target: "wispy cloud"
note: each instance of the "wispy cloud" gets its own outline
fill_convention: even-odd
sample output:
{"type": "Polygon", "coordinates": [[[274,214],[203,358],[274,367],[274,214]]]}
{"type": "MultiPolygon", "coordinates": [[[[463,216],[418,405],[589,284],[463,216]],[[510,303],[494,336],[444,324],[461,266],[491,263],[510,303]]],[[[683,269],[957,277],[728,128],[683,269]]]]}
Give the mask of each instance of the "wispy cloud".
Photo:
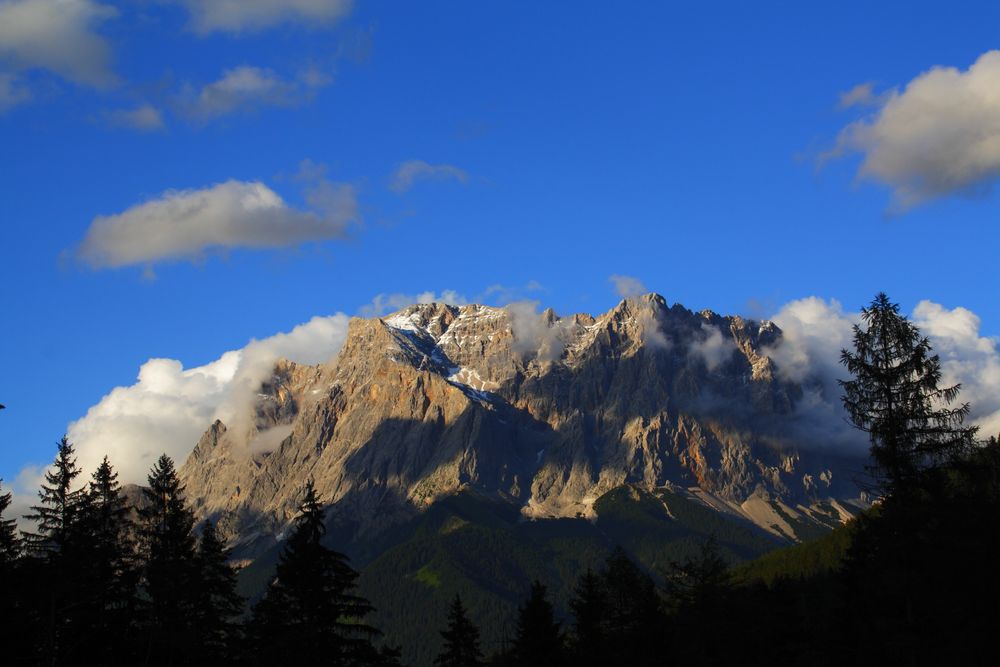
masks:
{"type": "Polygon", "coordinates": [[[163,129],[165,125],[163,117],[159,109],[150,104],[144,104],[131,109],[120,109],[106,112],[103,117],[110,125],[129,128],[147,132],[163,129]]]}
{"type": "Polygon", "coordinates": [[[874,82],[866,82],[858,85],[840,94],[838,107],[842,109],[847,109],[855,107],[861,107],[878,106],[886,102],[891,96],[891,92],[887,93],[876,93],[874,82]]]}
{"type": "Polygon", "coordinates": [[[614,287],[615,291],[620,297],[625,298],[642,295],[649,292],[641,280],[632,276],[613,274],[608,279],[614,287]]]}
{"type": "Polygon", "coordinates": [[[157,198],[134,206],[118,214],[95,217],[75,254],[80,260],[95,269],[114,268],[132,265],[152,265],[162,261],[199,259],[212,250],[231,248],[275,248],[344,237],[349,224],[358,220],[357,202],[353,186],[342,183],[332,183],[323,179],[308,187],[306,197],[313,208],[304,211],[288,205],[277,193],[261,182],[232,180],[201,189],[167,191],[157,198]]]}
{"type": "Polygon", "coordinates": [[[366,304],[359,309],[359,314],[365,317],[378,317],[401,309],[414,304],[441,303],[452,305],[464,305],[469,301],[461,294],[454,290],[446,289],[439,293],[432,291],[427,291],[419,293],[381,293],[375,296],[370,304],[366,304]]]}
{"type": "Polygon", "coordinates": [[[0,3],[0,62],[13,72],[41,69],[47,70],[71,82],[104,89],[119,81],[111,68],[112,51],[110,45],[96,30],[101,24],[117,15],[118,11],[113,7],[88,0],[7,0],[0,3]]]}
{"type": "Polygon", "coordinates": [[[877,107],[871,116],[852,123],[841,131],[835,148],[819,157],[821,162],[857,152],[864,157],[858,172],[859,178],[883,183],[892,189],[895,208],[902,211],[931,200],[951,195],[977,195],[989,190],[1000,177],[1000,94],[1000,51],[990,51],[983,55],[965,72],[952,67],[935,67],[913,79],[902,89],[876,95],[870,84],[863,84],[841,97],[842,106],[871,105],[877,107]]]}
{"type": "Polygon", "coordinates": [[[410,160],[400,164],[395,171],[391,179],[389,187],[393,192],[400,193],[408,192],[417,182],[431,180],[436,181],[455,180],[461,183],[466,183],[468,179],[467,173],[458,167],[447,164],[440,164],[434,165],[422,160],[410,160]]]}
{"type": "Polygon", "coordinates": [[[21,81],[20,81],[12,74],[0,72],[0,114],[31,99],[31,94],[21,81]]]}
{"type": "Polygon", "coordinates": [[[353,0],[180,0],[191,14],[191,26],[195,32],[205,35],[215,32],[242,33],[256,32],[285,23],[297,23],[310,27],[330,25],[347,16],[352,8],[353,0]]]}
{"type": "Polygon", "coordinates": [[[271,69],[245,65],[224,71],[218,80],[197,88],[189,84],[184,87],[177,99],[180,112],[195,121],[205,122],[234,113],[250,111],[264,107],[296,107],[310,101],[318,90],[332,82],[332,77],[318,69],[306,69],[296,79],[283,78],[271,69]]]}

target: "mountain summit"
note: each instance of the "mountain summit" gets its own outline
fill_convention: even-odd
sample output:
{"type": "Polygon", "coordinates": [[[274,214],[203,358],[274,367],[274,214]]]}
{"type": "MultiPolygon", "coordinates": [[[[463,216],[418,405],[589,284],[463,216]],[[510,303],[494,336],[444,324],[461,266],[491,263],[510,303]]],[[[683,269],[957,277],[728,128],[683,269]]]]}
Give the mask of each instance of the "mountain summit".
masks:
{"type": "Polygon", "coordinates": [[[330,517],[356,540],[371,539],[443,499],[465,490],[518,507],[523,518],[595,517],[595,500],[622,486],[679,493],[731,518],[748,521],[779,538],[792,540],[850,517],[849,498],[856,495],[849,472],[858,462],[792,435],[787,426],[803,389],[780,379],[767,349],[781,343],[782,331],[773,323],[692,311],[650,294],[626,299],[599,317],[581,314],[565,317],[520,306],[418,304],[381,318],[353,319],[340,354],[328,364],[307,367],[282,360],[260,389],[248,419],[236,424],[214,423],[208,428],[180,471],[199,518],[212,518],[243,557],[254,557],[273,545],[287,529],[307,478],[331,506],[330,517]]]}

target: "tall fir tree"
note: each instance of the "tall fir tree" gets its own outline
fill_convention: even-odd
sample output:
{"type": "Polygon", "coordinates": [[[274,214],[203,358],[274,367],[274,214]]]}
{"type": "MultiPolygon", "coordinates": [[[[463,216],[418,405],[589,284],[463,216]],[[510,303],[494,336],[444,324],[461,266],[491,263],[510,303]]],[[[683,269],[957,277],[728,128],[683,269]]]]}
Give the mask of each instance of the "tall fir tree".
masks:
{"type": "Polygon", "coordinates": [[[968,451],[974,442],[977,428],[962,426],[969,409],[968,403],[952,408],[946,407],[957,399],[961,385],[939,388],[942,375],[939,356],[931,354],[931,345],[915,326],[899,313],[899,306],[880,292],[867,308],[862,308],[862,323],[853,327],[853,351],[842,350],[841,362],[855,378],[839,382],[844,391],[843,404],[854,425],[869,435],[873,463],[870,468],[877,490],[887,492],[907,492],[919,485],[922,473],[933,466],[952,460],[968,451]]]}
{"type": "Polygon", "coordinates": [[[575,664],[594,665],[604,664],[605,660],[606,641],[603,625],[603,618],[607,605],[607,597],[599,576],[589,568],[580,578],[573,598],[569,604],[574,618],[572,647],[575,664]]]}
{"type": "Polygon", "coordinates": [[[20,542],[16,527],[16,519],[7,519],[4,515],[12,503],[12,496],[11,492],[2,493],[2,479],[0,479],[0,576],[6,577],[12,570],[20,554],[20,542]]]}
{"type": "Polygon", "coordinates": [[[81,504],[86,497],[84,488],[74,488],[75,481],[81,471],[77,466],[74,446],[64,435],[58,444],[57,454],[52,466],[45,474],[45,482],[39,492],[40,504],[31,507],[32,513],[25,516],[36,523],[36,532],[25,533],[26,545],[33,556],[48,559],[53,558],[65,548],[75,527],[81,504]]]}
{"type": "Polygon", "coordinates": [[[76,480],[81,471],[77,466],[74,446],[64,435],[57,445],[57,454],[51,467],[46,471],[39,495],[40,503],[32,507],[26,518],[36,523],[35,532],[24,532],[24,539],[31,561],[25,569],[25,575],[36,589],[34,600],[26,612],[32,616],[35,636],[31,641],[37,646],[41,662],[58,663],[72,653],[78,641],[83,635],[76,620],[80,607],[81,588],[85,582],[80,572],[83,562],[78,549],[87,533],[80,530],[80,518],[87,499],[84,488],[76,488],[76,480]]]}
{"type": "Polygon", "coordinates": [[[198,596],[196,600],[195,613],[198,650],[204,661],[217,664],[225,662],[228,656],[234,653],[236,642],[239,638],[237,618],[243,611],[243,599],[236,593],[236,573],[228,562],[228,552],[218,535],[215,525],[210,521],[206,521],[202,529],[197,552],[197,583],[198,596]]]}
{"type": "Polygon", "coordinates": [[[383,659],[370,642],[379,632],[362,621],[373,609],[368,601],[353,592],[358,574],[350,567],[346,556],[323,545],[322,540],[325,533],[324,511],[311,479],[307,484],[299,512],[278,563],[275,576],[261,601],[255,606],[252,628],[255,640],[255,656],[262,664],[281,659],[303,664],[316,655],[321,655],[329,665],[373,664],[383,659]]]}
{"type": "Polygon", "coordinates": [[[156,461],[147,478],[148,487],[143,489],[145,504],[139,508],[139,534],[141,545],[142,588],[148,603],[146,651],[149,660],[165,664],[185,662],[192,651],[194,611],[197,594],[195,539],[193,533],[194,519],[183,498],[183,489],[172,461],[165,453],[156,461]]]}
{"type": "Polygon", "coordinates": [[[132,629],[131,625],[136,603],[135,595],[138,576],[131,513],[118,481],[118,476],[106,456],[93,474],[80,513],[77,543],[75,549],[81,561],[81,572],[84,582],[80,588],[81,619],[77,624],[87,628],[86,642],[90,648],[89,654],[96,659],[103,655],[102,662],[112,662],[123,654],[132,629]]]}
{"type": "Polygon", "coordinates": [[[553,608],[546,596],[546,587],[539,581],[535,580],[532,584],[528,600],[519,608],[516,635],[513,646],[513,653],[518,665],[530,667],[556,667],[564,662],[563,645],[560,624],[555,621],[553,608]]]}
{"type": "Polygon", "coordinates": [[[655,664],[663,654],[665,621],[659,595],[651,578],[637,567],[620,547],[616,547],[608,557],[601,571],[595,574],[589,569],[580,579],[570,606],[574,616],[574,629],[572,645],[573,663],[583,665],[604,665],[612,662],[635,665],[655,664]]]}
{"type": "Polygon", "coordinates": [[[468,617],[460,596],[456,595],[449,612],[447,628],[441,632],[444,643],[441,651],[434,661],[440,667],[479,667],[484,664],[480,644],[480,632],[478,628],[468,617]]]}

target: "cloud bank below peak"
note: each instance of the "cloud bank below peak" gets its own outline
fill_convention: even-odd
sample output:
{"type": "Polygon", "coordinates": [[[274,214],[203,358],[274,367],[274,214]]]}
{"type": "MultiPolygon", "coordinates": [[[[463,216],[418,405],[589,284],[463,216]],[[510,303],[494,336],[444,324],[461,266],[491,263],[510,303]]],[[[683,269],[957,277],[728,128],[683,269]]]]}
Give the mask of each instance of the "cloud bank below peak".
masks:
{"type": "Polygon", "coordinates": [[[169,190],[152,200],[135,205],[118,214],[95,216],[75,253],[78,259],[93,269],[116,268],[133,265],[151,266],[164,261],[198,260],[213,250],[244,248],[258,249],[286,247],[345,237],[350,224],[359,220],[358,206],[353,185],[332,183],[321,178],[306,190],[306,199],[312,205],[308,211],[291,207],[277,193],[261,182],[232,180],[201,189],[169,190]]]}
{"type": "Polygon", "coordinates": [[[68,426],[68,437],[75,443],[81,468],[88,476],[107,455],[125,482],[144,483],[146,473],[157,457],[165,452],[181,465],[208,426],[217,418],[237,429],[248,417],[249,407],[262,382],[272,373],[276,360],[286,359],[305,364],[322,363],[334,358],[345,340],[349,317],[342,312],[326,317],[317,317],[292,329],[261,340],[253,340],[242,349],[226,352],[213,362],[186,370],[179,360],[157,358],[149,360],[140,367],[136,383],[115,388],[106,395],[81,418],[68,426]]]}
{"type": "MultiPolygon", "coordinates": [[[[783,331],[781,343],[765,351],[774,360],[780,377],[805,385],[806,394],[796,410],[805,425],[814,428],[826,426],[832,442],[858,440],[857,432],[847,423],[840,402],[841,391],[837,379],[848,379],[848,373],[840,363],[840,350],[853,348],[853,327],[860,319],[860,313],[846,312],[839,301],[810,297],[786,303],[771,318],[783,331]]],[[[961,383],[960,402],[969,402],[971,409],[969,423],[981,427],[980,437],[1000,434],[1000,347],[997,339],[981,334],[979,317],[961,306],[951,309],[924,299],[916,305],[909,319],[930,339],[934,354],[940,355],[942,368],[942,386],[961,383]]]]}
{"type": "Polygon", "coordinates": [[[977,195],[989,190],[1000,177],[1000,76],[1000,49],[982,54],[965,72],[953,67],[935,67],[917,76],[903,88],[876,94],[871,84],[861,84],[841,96],[841,107],[873,107],[874,111],[867,117],[850,124],[840,132],[834,149],[820,156],[820,163],[852,153],[863,156],[857,177],[891,187],[895,209],[903,211],[932,200],[954,195],[964,196],[977,195]]]}

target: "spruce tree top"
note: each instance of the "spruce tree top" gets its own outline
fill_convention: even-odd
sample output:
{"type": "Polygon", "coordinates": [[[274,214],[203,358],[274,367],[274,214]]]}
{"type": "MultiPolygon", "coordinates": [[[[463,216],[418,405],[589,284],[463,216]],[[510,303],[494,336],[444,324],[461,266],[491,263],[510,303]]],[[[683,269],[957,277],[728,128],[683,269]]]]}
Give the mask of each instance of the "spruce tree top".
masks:
{"type": "Polygon", "coordinates": [[[938,386],[942,376],[939,356],[931,354],[931,345],[915,326],[899,313],[899,305],[891,302],[884,293],[879,293],[867,308],[862,309],[862,323],[853,327],[854,351],[842,350],[841,361],[855,379],[839,382],[844,391],[843,404],[854,426],[869,434],[873,464],[869,467],[878,490],[890,492],[911,488],[925,470],[960,455],[973,443],[977,428],[962,426],[970,406],[966,403],[954,408],[946,407],[957,399],[960,384],[944,388],[938,386]]]}

